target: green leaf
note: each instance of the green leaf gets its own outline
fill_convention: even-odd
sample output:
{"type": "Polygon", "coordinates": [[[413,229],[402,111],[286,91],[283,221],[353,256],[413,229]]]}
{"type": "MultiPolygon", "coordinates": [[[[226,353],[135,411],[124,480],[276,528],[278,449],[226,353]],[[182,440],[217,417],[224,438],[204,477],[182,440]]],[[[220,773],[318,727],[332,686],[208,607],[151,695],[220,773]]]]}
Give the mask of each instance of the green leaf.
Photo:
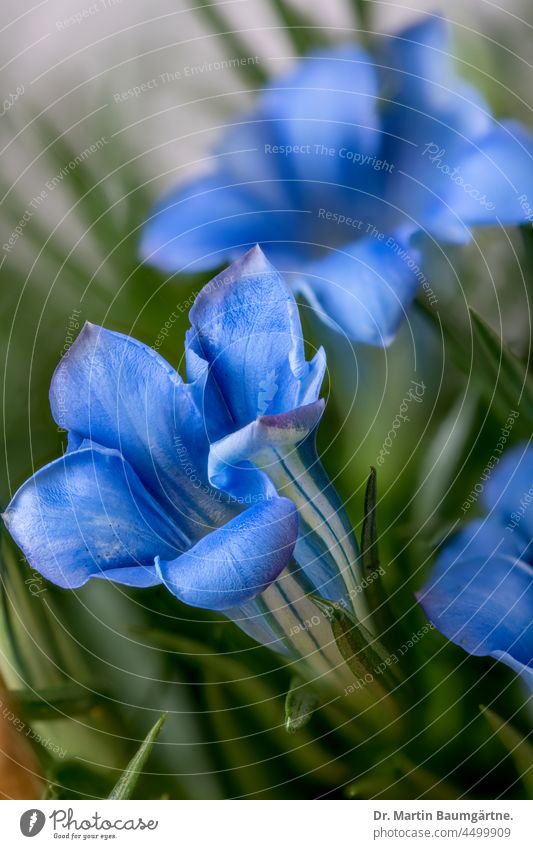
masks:
{"type": "Polygon", "coordinates": [[[375,684],[381,689],[394,689],[398,684],[397,674],[390,656],[385,647],[360,622],[356,622],[348,612],[338,604],[314,595],[309,596],[324,616],[329,620],[335,640],[341,654],[354,676],[365,680],[371,675],[372,679],[371,683],[375,684]]]}
{"type": "Polygon", "coordinates": [[[369,29],[371,25],[371,5],[374,0],[351,0],[351,4],[356,15],[357,21],[363,30],[369,29]]]}
{"type": "Polygon", "coordinates": [[[364,502],[364,517],[361,536],[361,561],[365,577],[367,577],[379,567],[378,546],[376,515],[377,487],[377,475],[375,467],[371,467],[371,471],[366,486],[364,502]]]}
{"type": "Polygon", "coordinates": [[[0,528],[1,541],[0,584],[0,631],[5,632],[5,643],[26,685],[34,689],[59,683],[58,678],[65,680],[69,676],[68,669],[73,670],[76,666],[68,667],[66,649],[68,641],[62,628],[58,627],[57,612],[54,606],[53,593],[48,593],[46,582],[17,560],[15,548],[6,531],[0,528]],[[31,589],[34,584],[38,587],[38,593],[31,589]],[[40,651],[34,651],[37,645],[40,651]]]}
{"type": "Polygon", "coordinates": [[[493,731],[512,758],[529,799],[533,794],[533,745],[532,741],[533,731],[526,738],[515,728],[490,709],[481,705],[481,711],[493,731]]]}
{"type": "MultiPolygon", "coordinates": [[[[225,46],[227,55],[231,54],[234,58],[248,58],[253,56],[253,49],[246,41],[239,30],[233,29],[229,21],[220,10],[221,6],[211,0],[200,0],[200,4],[196,7],[196,11],[204,17],[211,30],[225,46]]],[[[268,75],[257,62],[243,64],[238,68],[243,77],[248,77],[251,84],[259,88],[268,80],[268,75]]]]}
{"type": "Polygon", "coordinates": [[[520,232],[522,239],[523,246],[525,257],[530,269],[533,269],[533,229],[532,224],[530,221],[529,223],[520,227],[520,232]]]}
{"type": "Polygon", "coordinates": [[[26,690],[11,690],[9,696],[20,708],[25,717],[30,720],[55,720],[73,716],[86,714],[105,698],[101,695],[79,685],[66,684],[68,685],[47,688],[39,691],[26,690]]]}
{"type": "Polygon", "coordinates": [[[313,49],[326,46],[330,43],[324,36],[324,29],[299,10],[290,5],[284,0],[273,0],[273,5],[284,26],[285,31],[290,38],[298,54],[304,55],[313,49]]]}
{"type": "Polygon", "coordinates": [[[457,800],[461,793],[460,789],[447,780],[427,769],[419,766],[404,755],[398,753],[382,766],[377,768],[369,767],[363,775],[344,787],[344,795],[351,799],[371,799],[377,797],[381,799],[414,799],[457,800]]]}
{"type": "Polygon", "coordinates": [[[314,712],[319,705],[319,700],[316,694],[313,690],[301,677],[296,675],[292,678],[289,691],[288,691],[285,702],[285,728],[288,733],[294,733],[305,726],[310,720],[314,712]]]}
{"type": "Polygon", "coordinates": [[[481,354],[485,368],[476,370],[479,375],[483,375],[485,391],[491,402],[493,398],[503,407],[507,414],[513,410],[517,410],[526,418],[528,427],[533,426],[533,381],[527,371],[527,367],[508,349],[500,338],[473,309],[469,308],[472,321],[476,346],[481,354]]]}
{"type": "Polygon", "coordinates": [[[52,782],[48,782],[46,786],[42,798],[44,800],[56,800],[59,798],[57,785],[52,782]]]}
{"type": "Polygon", "coordinates": [[[528,373],[529,363],[525,364],[513,353],[508,349],[495,331],[470,306],[472,337],[471,341],[466,337],[467,329],[432,309],[419,296],[415,303],[417,308],[433,326],[446,343],[447,350],[456,365],[470,381],[474,382],[481,391],[499,419],[504,423],[512,411],[520,411],[523,428],[529,431],[533,426],[533,380],[528,373]]]}
{"type": "Polygon", "coordinates": [[[379,629],[380,633],[390,632],[390,624],[394,618],[390,610],[389,601],[381,578],[384,571],[380,568],[378,546],[377,517],[377,471],[372,466],[365,490],[364,505],[364,516],[361,534],[361,562],[364,580],[365,597],[374,622],[379,629]]]}
{"type": "Polygon", "coordinates": [[[148,734],[135,755],[129,763],[125,770],[108,797],[110,799],[130,799],[139,779],[142,773],[143,768],[150,754],[168,714],[164,712],[148,734]]]}
{"type": "Polygon", "coordinates": [[[479,402],[478,394],[475,390],[466,394],[460,393],[455,404],[451,405],[441,418],[434,432],[431,442],[421,458],[418,476],[419,483],[417,487],[418,493],[414,506],[414,526],[412,530],[412,536],[421,535],[421,530],[425,527],[426,533],[431,527],[431,534],[444,538],[445,532],[442,527],[443,521],[443,507],[457,476],[461,458],[464,454],[471,440],[475,441],[474,427],[480,427],[476,420],[476,413],[479,402]],[[433,526],[438,522],[438,530],[433,526]]]}

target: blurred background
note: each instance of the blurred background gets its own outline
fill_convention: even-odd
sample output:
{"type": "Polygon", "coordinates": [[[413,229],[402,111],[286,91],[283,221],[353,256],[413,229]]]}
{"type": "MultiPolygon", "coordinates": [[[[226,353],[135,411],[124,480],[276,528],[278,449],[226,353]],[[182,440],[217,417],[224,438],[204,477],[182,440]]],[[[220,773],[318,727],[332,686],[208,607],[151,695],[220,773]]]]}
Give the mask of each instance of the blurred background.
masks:
{"type": "MultiPolygon", "coordinates": [[[[161,191],[206,168],[211,147],[228,117],[252,103],[261,81],[290,67],[302,50],[391,31],[440,9],[428,2],[234,0],[212,3],[165,0],[45,0],[23,3],[3,0],[1,29],[0,246],[18,229],[12,248],[0,251],[3,453],[1,506],[34,470],[62,453],[66,440],[50,416],[47,394],[52,371],[86,319],[155,344],[166,321],[209,277],[167,277],[139,264],[137,249],[141,224],[161,191]],[[254,61],[236,70],[222,60],[253,56],[254,61]]],[[[133,591],[97,582],[76,592],[61,592],[34,575],[9,540],[3,540],[0,622],[0,747],[8,766],[2,795],[45,793],[63,798],[106,796],[151,726],[166,709],[170,714],[136,792],[141,798],[459,797],[520,796],[526,792],[508,747],[494,727],[528,728],[520,688],[507,668],[469,657],[433,632],[412,653],[410,661],[418,676],[421,715],[435,717],[416,737],[383,731],[383,716],[352,717],[335,704],[323,706],[296,736],[285,733],[283,702],[291,681],[291,670],[218,616],[180,606],[165,590],[133,591]],[[480,713],[479,704],[489,705],[494,714],[480,713]]],[[[324,341],[328,356],[327,412],[319,435],[324,462],[360,532],[364,485],[411,380],[423,381],[427,389],[379,472],[378,522],[386,585],[405,636],[425,624],[412,594],[424,581],[439,542],[461,519],[460,507],[480,475],[504,424],[496,390],[477,379],[476,353],[466,304],[473,304],[516,354],[528,360],[530,347],[529,293],[533,255],[530,232],[481,232],[467,249],[435,249],[430,278],[442,312],[461,329],[459,351],[417,310],[390,349],[378,352],[332,336],[304,310],[303,319],[309,342],[324,341]]],[[[459,72],[482,89],[497,116],[514,116],[533,128],[531,54],[533,8],[528,0],[507,3],[450,1],[444,11],[453,25],[459,72]]],[[[180,369],[187,309],[159,350],[180,369]]],[[[508,442],[531,436],[520,419],[508,442]]]]}

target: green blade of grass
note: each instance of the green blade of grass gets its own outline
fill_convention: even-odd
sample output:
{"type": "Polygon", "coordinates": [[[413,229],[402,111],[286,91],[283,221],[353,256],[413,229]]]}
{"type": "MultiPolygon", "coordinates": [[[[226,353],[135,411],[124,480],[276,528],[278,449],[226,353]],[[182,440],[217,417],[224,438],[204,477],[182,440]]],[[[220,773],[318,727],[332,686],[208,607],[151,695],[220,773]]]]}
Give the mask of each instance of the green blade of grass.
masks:
{"type": "Polygon", "coordinates": [[[141,775],[145,764],[150,754],[157,739],[168,714],[164,713],[159,719],[150,731],[136,753],[115,785],[108,797],[110,799],[130,799],[141,775]]]}

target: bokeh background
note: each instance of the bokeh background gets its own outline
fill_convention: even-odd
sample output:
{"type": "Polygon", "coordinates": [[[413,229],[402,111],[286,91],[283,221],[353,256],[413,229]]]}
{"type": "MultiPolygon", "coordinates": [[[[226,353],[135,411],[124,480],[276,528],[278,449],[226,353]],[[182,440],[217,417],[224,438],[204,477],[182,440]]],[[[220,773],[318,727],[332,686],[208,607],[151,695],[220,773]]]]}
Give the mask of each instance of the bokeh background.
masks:
{"type": "MultiPolygon", "coordinates": [[[[0,343],[2,355],[3,466],[0,493],[2,507],[31,472],[63,452],[65,438],[50,417],[47,394],[53,369],[85,319],[132,335],[153,346],[171,313],[181,312],[160,351],[180,369],[189,300],[208,277],[166,276],[140,266],[137,249],[141,225],[159,192],[208,167],[210,147],[231,115],[251,104],[261,79],[284,71],[312,44],[367,38],[370,32],[388,32],[440,9],[428,2],[230,0],[211,4],[165,0],[45,0],[25,3],[3,0],[0,36],[2,114],[0,122],[0,245],[24,219],[20,236],[11,251],[0,250],[0,343]],[[240,56],[259,59],[241,70],[208,66],[240,56]],[[155,79],[159,82],[135,96],[127,91],[155,79]],[[95,149],[73,168],[68,165],[93,145],[95,149]]],[[[333,703],[319,709],[307,727],[291,737],[284,729],[284,701],[292,672],[218,616],[181,606],[163,590],[133,591],[97,582],[76,592],[61,592],[34,575],[7,538],[3,540],[0,612],[0,709],[20,721],[3,717],[1,745],[8,777],[0,792],[7,796],[47,794],[66,798],[106,796],[150,727],[166,709],[170,713],[136,793],[141,797],[198,798],[516,797],[528,792],[500,731],[525,733],[529,725],[522,691],[507,668],[469,657],[435,633],[428,634],[410,656],[418,690],[419,734],[386,733],[381,714],[357,718],[333,703]]],[[[323,458],[359,533],[365,481],[412,379],[425,382],[423,403],[413,406],[378,477],[380,552],[401,638],[425,625],[413,595],[428,573],[437,544],[461,520],[460,506],[476,483],[505,423],[497,385],[481,380],[467,304],[474,306],[516,354],[528,361],[531,340],[529,299],[533,254],[529,231],[481,232],[467,249],[435,249],[428,275],[439,299],[439,313],[458,329],[459,347],[417,309],[390,349],[378,352],[333,336],[302,307],[302,317],[310,343],[324,342],[328,355],[327,412],[319,434],[323,458]]],[[[504,4],[472,0],[446,3],[461,74],[481,88],[497,116],[514,116],[533,128],[531,50],[533,8],[528,0],[504,4]]],[[[508,444],[530,436],[519,418],[508,444]]]]}

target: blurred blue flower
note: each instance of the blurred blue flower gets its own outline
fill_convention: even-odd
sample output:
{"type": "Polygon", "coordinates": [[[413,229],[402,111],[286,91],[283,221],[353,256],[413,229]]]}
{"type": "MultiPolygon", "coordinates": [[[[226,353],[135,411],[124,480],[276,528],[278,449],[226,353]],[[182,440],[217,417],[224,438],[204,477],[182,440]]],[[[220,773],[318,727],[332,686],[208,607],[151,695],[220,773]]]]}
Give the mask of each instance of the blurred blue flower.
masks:
{"type": "Polygon", "coordinates": [[[508,452],[495,468],[483,491],[483,504],[489,513],[486,518],[473,520],[448,545],[438,559],[430,580],[418,597],[430,621],[448,638],[473,655],[490,656],[505,663],[522,676],[533,690],[533,448],[521,445],[508,452]]]}
{"type": "Polygon", "coordinates": [[[170,272],[207,270],[239,255],[243,249],[259,241],[269,257],[325,321],[355,340],[383,346],[391,342],[420,284],[434,297],[422,269],[421,247],[432,239],[466,244],[472,227],[515,224],[526,220],[533,197],[533,139],[519,123],[495,120],[480,93],[455,75],[447,23],[440,17],[430,18],[397,34],[377,38],[373,58],[358,45],[348,44],[303,57],[292,71],[273,80],[259,95],[256,105],[231,124],[214,156],[210,172],[174,190],[160,202],[145,225],[140,252],[146,260],[170,272]]]}

